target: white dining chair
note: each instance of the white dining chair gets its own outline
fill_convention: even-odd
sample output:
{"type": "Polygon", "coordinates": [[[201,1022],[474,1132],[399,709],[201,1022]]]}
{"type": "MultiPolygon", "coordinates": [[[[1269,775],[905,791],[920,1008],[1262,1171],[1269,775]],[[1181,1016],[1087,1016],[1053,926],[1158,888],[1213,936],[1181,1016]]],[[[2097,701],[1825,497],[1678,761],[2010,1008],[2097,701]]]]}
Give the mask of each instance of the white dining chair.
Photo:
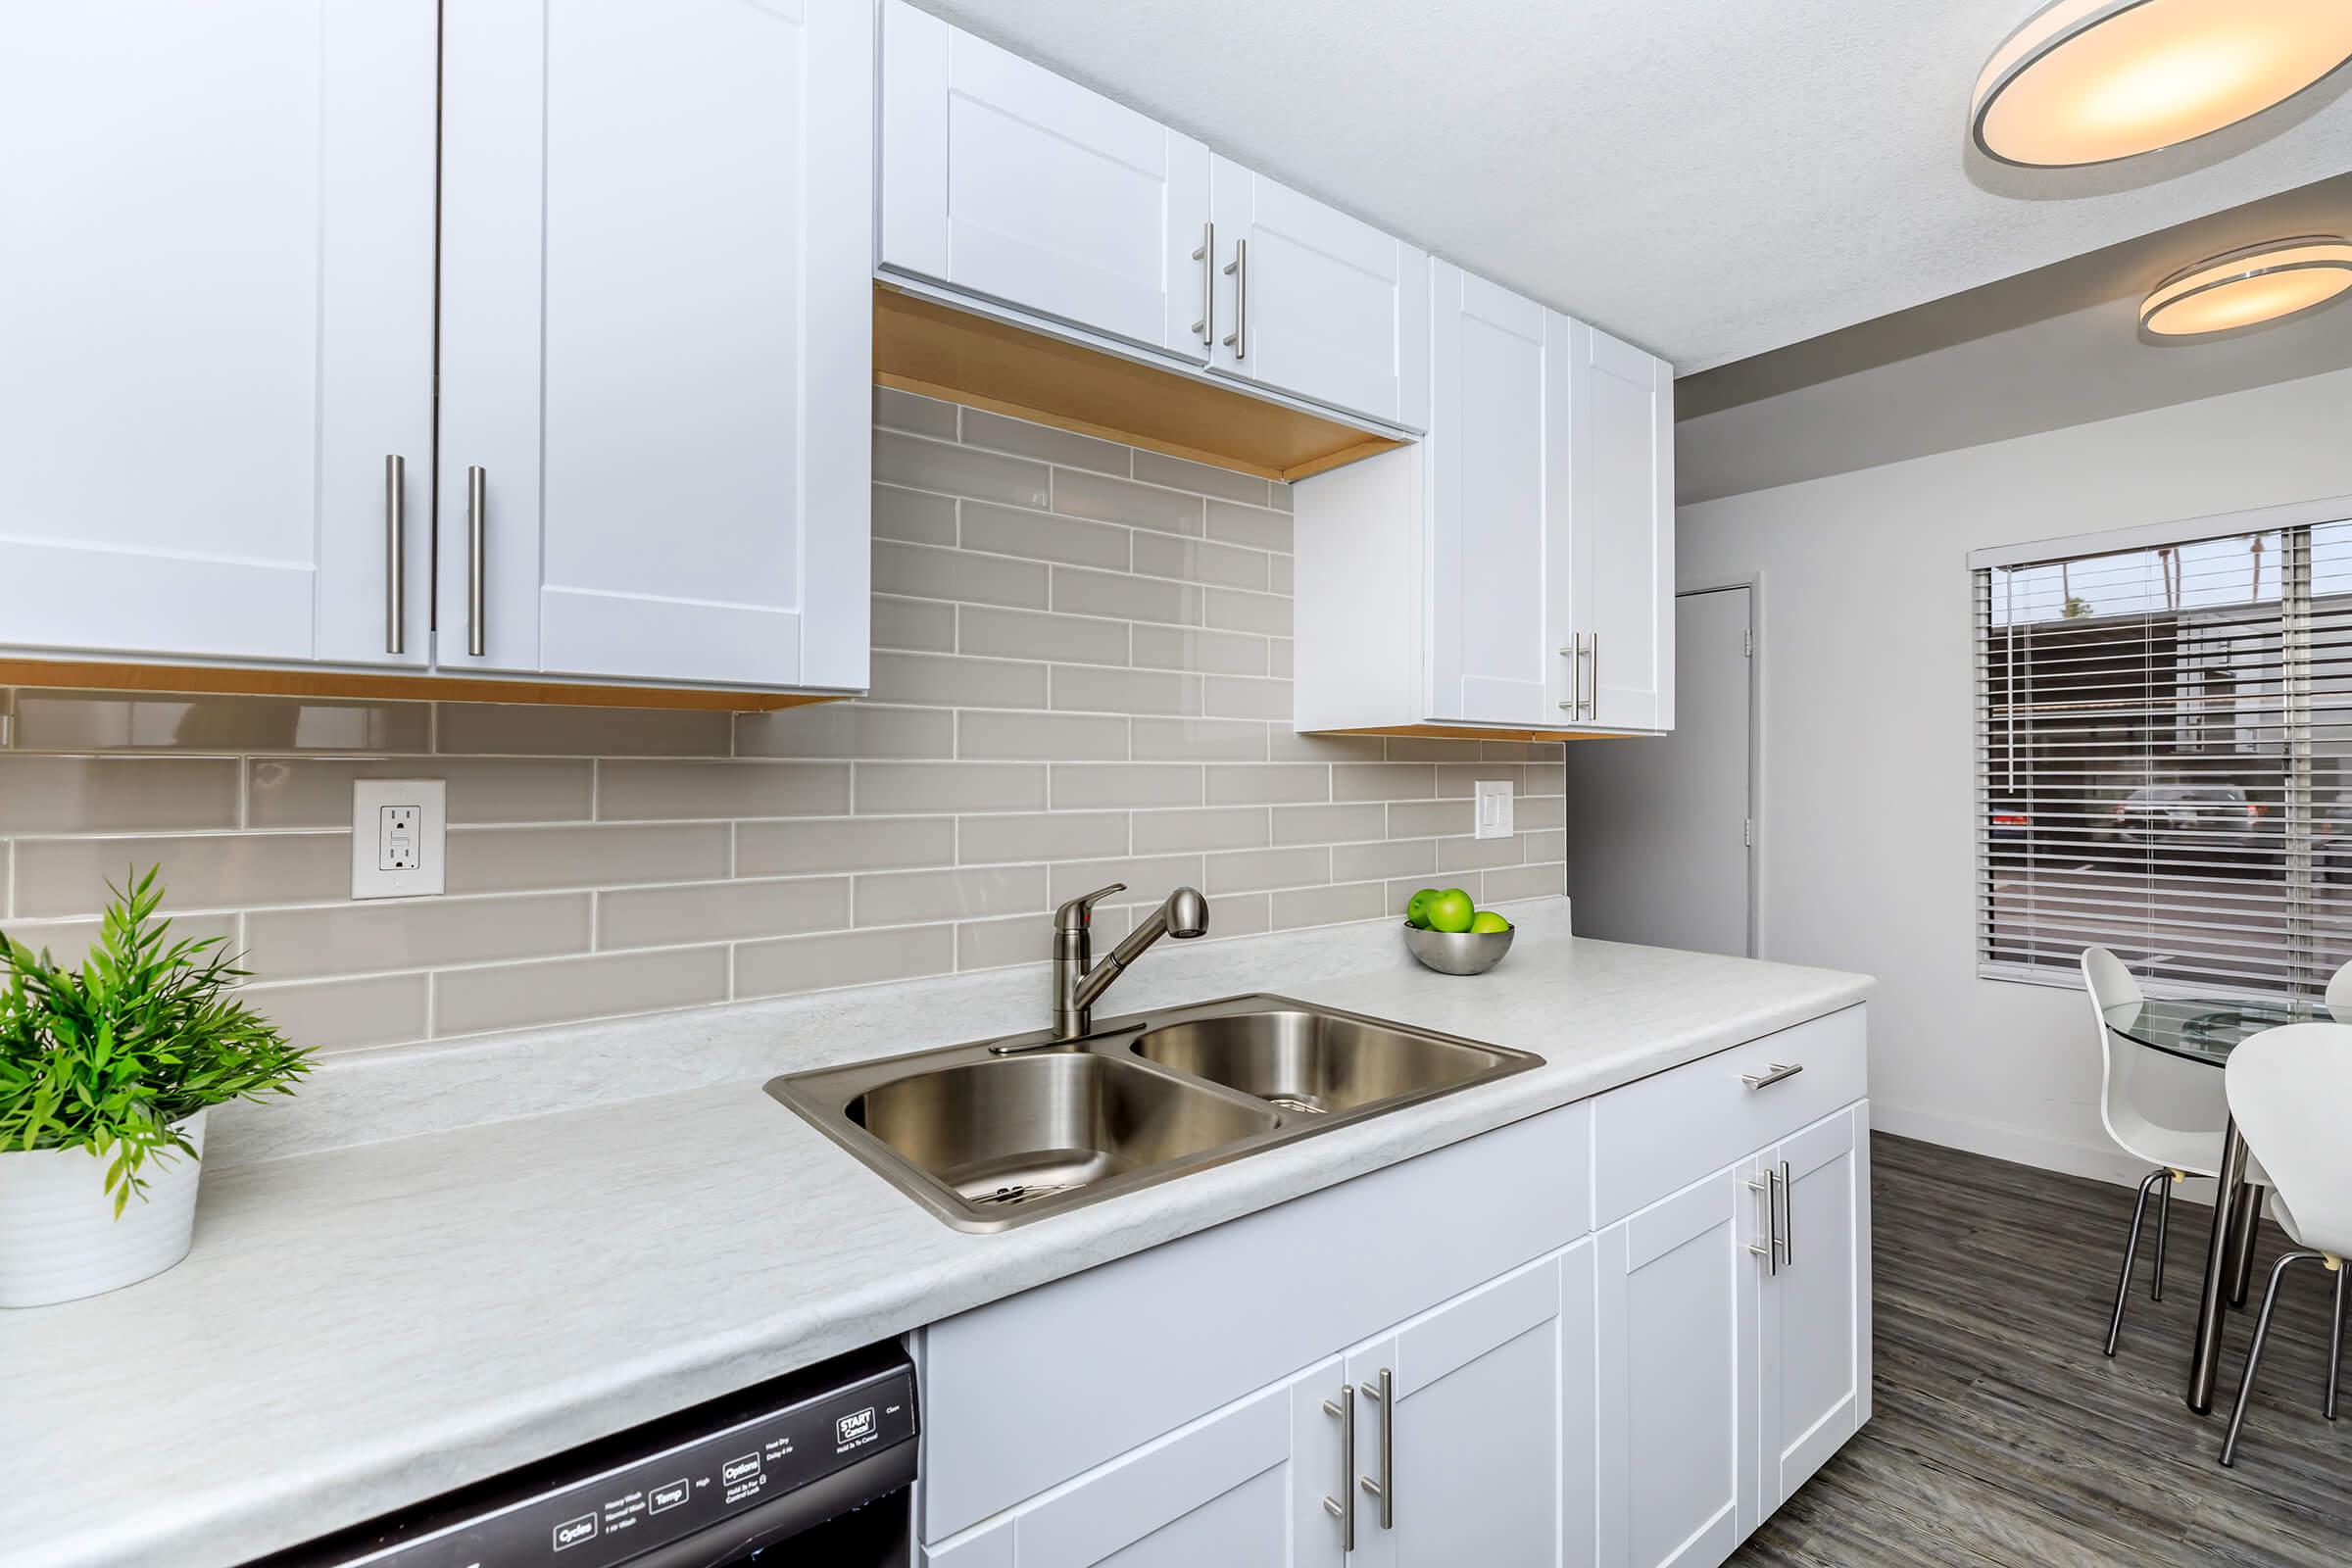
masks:
{"type": "Polygon", "coordinates": [[[2275,1264],[2258,1318],[2220,1463],[2231,1466],[2281,1281],[2291,1263],[2316,1260],[2335,1276],[2328,1382],[2322,1408],[2327,1420],[2336,1420],[2348,1277],[2345,1260],[2352,1252],[2352,1141],[2345,1138],[2344,1111],[2352,1102],[2352,1026],[2310,1023],[2281,1026],[2251,1037],[2232,1050],[2226,1071],[2227,1098],[2242,1135],[2265,1162],[2273,1216],[2295,1247],[2275,1264]]]}
{"type": "MultiPolygon", "coordinates": [[[[2180,1129],[2157,1123],[2142,1110],[2135,1094],[2146,1053],[2119,1036],[2106,1022],[2109,1009],[2144,1000],[2142,990],[2122,960],[2105,947],[2086,947],[2080,962],[2091,1001],[2103,1062],[2101,1115],[2110,1138],[2127,1152],[2157,1167],[2140,1182],[2103,1353],[2114,1357],[2150,1193],[2158,1199],[2151,1299],[2161,1300],[2172,1186],[2191,1175],[2216,1178],[2226,1128],[2180,1129]]],[[[2261,1186],[2263,1177],[2250,1158],[2246,1181],[2261,1186]]]]}
{"type": "Polygon", "coordinates": [[[2352,962],[2347,962],[2330,977],[2325,990],[2325,1002],[2330,1018],[2338,1022],[2352,1023],[2352,962]]]}

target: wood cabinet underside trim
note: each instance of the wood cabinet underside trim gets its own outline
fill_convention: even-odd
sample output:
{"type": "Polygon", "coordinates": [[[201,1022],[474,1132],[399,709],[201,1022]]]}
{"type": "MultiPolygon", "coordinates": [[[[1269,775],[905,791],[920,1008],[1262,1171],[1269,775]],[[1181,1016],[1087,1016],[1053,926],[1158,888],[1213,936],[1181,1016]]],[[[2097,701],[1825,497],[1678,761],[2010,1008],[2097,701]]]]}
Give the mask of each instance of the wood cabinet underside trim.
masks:
{"type": "Polygon", "coordinates": [[[1401,442],[1171,369],[1161,369],[877,284],[874,289],[874,380],[878,384],[1269,479],[1298,480],[1399,446],[1401,442]]]}
{"type": "Polygon", "coordinates": [[[846,695],[578,684],[543,680],[436,675],[406,676],[321,669],[283,669],[0,659],[0,687],[20,687],[379,700],[453,701],[647,709],[760,711],[840,700],[846,695]]]}

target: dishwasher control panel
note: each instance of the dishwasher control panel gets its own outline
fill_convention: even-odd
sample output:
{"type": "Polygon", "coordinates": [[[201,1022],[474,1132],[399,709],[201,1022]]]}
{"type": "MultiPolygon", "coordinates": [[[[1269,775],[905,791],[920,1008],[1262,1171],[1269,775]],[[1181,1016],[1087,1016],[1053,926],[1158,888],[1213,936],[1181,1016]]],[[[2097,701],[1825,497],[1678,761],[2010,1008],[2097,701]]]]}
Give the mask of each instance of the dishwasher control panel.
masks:
{"type": "MultiPolygon", "coordinates": [[[[330,1556],[304,1560],[349,1568],[619,1568],[646,1553],[705,1531],[742,1539],[773,1517],[779,1527],[801,1508],[771,1506],[791,1499],[831,1512],[858,1505],[911,1479],[911,1450],[859,1473],[875,1479],[862,1489],[844,1473],[913,1440],[917,1427],[912,1370],[902,1362],[779,1407],[638,1454],[612,1451],[626,1437],[598,1446],[597,1458],[612,1462],[595,1472],[509,1500],[459,1494],[376,1533],[356,1532],[330,1556]]],[[[675,1438],[674,1421],[659,1436],[675,1438]]]]}

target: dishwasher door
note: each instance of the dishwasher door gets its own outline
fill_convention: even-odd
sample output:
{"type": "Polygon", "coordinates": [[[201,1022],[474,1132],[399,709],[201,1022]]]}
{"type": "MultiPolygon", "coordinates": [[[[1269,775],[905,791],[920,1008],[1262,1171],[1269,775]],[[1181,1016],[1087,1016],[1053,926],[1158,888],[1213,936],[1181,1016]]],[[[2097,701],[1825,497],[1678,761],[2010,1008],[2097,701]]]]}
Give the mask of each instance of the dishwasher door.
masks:
{"type": "Polygon", "coordinates": [[[830,1568],[906,1568],[911,1559],[911,1489],[916,1469],[917,1408],[913,1365],[895,1343],[852,1353],[581,1447],[250,1565],[254,1568],[717,1568],[732,1564],[821,1563],[830,1568]]]}

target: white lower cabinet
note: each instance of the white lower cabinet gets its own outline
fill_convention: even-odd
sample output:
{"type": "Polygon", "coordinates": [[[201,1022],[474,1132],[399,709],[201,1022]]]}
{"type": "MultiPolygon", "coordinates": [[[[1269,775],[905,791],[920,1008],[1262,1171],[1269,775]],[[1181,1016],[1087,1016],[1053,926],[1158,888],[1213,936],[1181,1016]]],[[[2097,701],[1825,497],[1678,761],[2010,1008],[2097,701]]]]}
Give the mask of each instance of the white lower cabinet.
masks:
{"type": "Polygon", "coordinates": [[[1432,1310],[1347,1356],[1347,1379],[1357,1402],[1354,1562],[1399,1568],[1440,1568],[1467,1562],[1567,1567],[1592,1561],[1593,1246],[1589,1240],[1432,1310]]]}
{"type": "Polygon", "coordinates": [[[989,1306],[925,1330],[924,1558],[931,1568],[1083,1568],[1093,1564],[1355,1568],[1714,1568],[1868,1419],[1871,1347],[1865,1023],[1856,1006],[989,1306]],[[1714,1168],[1692,1182],[1691,1151],[1655,1152],[1659,1141],[1704,1144],[1714,1168]]]}
{"type": "Polygon", "coordinates": [[[1869,1419],[1870,1324],[1866,1102],[1850,1105],[1605,1229],[1596,1240],[1599,1273],[1598,1353],[1599,1561],[1603,1568],[1713,1568],[1869,1419]]]}
{"type": "Polygon", "coordinates": [[[1871,1314],[1867,1104],[1836,1113],[1792,1136],[1765,1156],[1765,1170],[1779,1172],[1782,1182],[1781,1257],[1767,1269],[1758,1296],[1759,1449],[1758,1513],[1765,1517],[1777,1508],[1868,1420],[1870,1412],[1871,1314]]]}
{"type": "Polygon", "coordinates": [[[1728,1555],[1755,1520],[1753,1355],[1756,1272],[1747,1246],[1755,1232],[1739,1168],[1728,1168],[1606,1229],[1596,1239],[1598,1273],[1598,1562],[1607,1568],[1708,1568],[1728,1555]]]}
{"type": "Polygon", "coordinates": [[[1227,1568],[1338,1568],[1344,1559],[1340,1522],[1323,1506],[1324,1495],[1337,1491],[1343,1456],[1342,1362],[1335,1357],[1108,1463],[1004,1518],[927,1553],[933,1568],[1183,1568],[1211,1562],[1227,1568]]]}

